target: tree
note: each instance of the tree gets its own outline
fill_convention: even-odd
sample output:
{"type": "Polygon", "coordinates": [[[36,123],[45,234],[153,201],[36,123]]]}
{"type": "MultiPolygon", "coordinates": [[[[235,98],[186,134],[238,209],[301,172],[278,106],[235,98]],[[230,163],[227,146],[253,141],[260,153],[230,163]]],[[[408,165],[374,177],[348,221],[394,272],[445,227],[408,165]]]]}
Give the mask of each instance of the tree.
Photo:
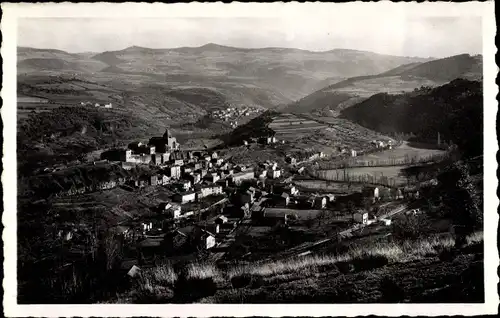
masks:
{"type": "Polygon", "coordinates": [[[480,197],[474,184],[470,176],[468,166],[462,162],[457,162],[451,166],[444,172],[438,178],[444,191],[442,202],[450,211],[454,228],[455,238],[455,244],[459,247],[465,243],[466,236],[475,230],[482,227],[483,218],[482,211],[480,207],[480,197]]]}

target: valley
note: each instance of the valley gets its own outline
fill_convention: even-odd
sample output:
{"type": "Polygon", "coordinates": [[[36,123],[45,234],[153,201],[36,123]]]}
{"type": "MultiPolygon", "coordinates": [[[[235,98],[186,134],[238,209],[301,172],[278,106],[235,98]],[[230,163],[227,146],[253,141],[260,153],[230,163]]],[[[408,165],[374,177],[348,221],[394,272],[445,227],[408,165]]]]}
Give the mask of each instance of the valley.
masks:
{"type": "Polygon", "coordinates": [[[244,299],[248,302],[378,302],[459,301],[465,297],[453,291],[463,280],[474,281],[466,297],[469,302],[481,302],[482,253],[482,171],[476,164],[482,155],[481,130],[482,99],[481,56],[459,55],[441,59],[392,56],[363,51],[337,49],[321,52],[282,48],[243,49],[210,43],[204,46],[157,49],[134,46],[121,50],[80,54],[23,47],[18,48],[18,198],[20,303],[236,303],[244,299]],[[33,278],[35,268],[45,275],[33,278]],[[416,286],[416,278],[426,281],[416,286]]]}

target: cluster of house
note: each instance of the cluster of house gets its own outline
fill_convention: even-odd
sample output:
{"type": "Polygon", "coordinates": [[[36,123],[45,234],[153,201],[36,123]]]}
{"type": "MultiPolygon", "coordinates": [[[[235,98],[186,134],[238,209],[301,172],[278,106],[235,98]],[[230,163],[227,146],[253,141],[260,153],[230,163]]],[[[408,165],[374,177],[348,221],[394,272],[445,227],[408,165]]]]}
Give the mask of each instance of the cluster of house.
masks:
{"type": "Polygon", "coordinates": [[[300,154],[290,155],[286,156],[285,161],[290,164],[293,165],[297,164],[300,162],[307,161],[311,161],[324,158],[326,157],[326,153],[319,151],[321,152],[316,152],[304,154],[300,154]]]}
{"type": "MultiPolygon", "coordinates": [[[[252,107],[237,108],[233,107],[229,107],[225,109],[216,110],[211,113],[210,116],[214,118],[219,119],[226,121],[228,121],[232,118],[235,118],[243,116],[249,116],[252,114],[261,112],[260,111],[260,109],[252,107]]],[[[237,122],[233,122],[236,123],[237,126],[237,122]]]]}
{"type": "Polygon", "coordinates": [[[86,102],[80,102],[81,106],[93,106],[97,108],[112,108],[112,103],[102,103],[104,104],[97,103],[93,103],[89,101],[84,101],[86,102]]]}
{"type": "Polygon", "coordinates": [[[371,143],[375,148],[380,149],[392,149],[393,146],[392,141],[392,140],[385,142],[381,140],[372,140],[371,143]]]}
{"type": "MultiPolygon", "coordinates": [[[[243,165],[226,162],[221,158],[217,158],[217,154],[214,152],[211,157],[211,161],[205,160],[201,162],[196,162],[188,163],[182,166],[181,173],[177,175],[173,178],[177,179],[174,184],[177,188],[178,192],[173,196],[173,201],[182,204],[197,201],[208,196],[222,194],[227,187],[239,187],[243,182],[266,178],[275,179],[280,179],[282,172],[276,162],[267,162],[263,163],[256,168],[250,168],[243,165]]],[[[171,171],[176,166],[173,166],[166,170],[171,171]]]]}
{"type": "Polygon", "coordinates": [[[245,146],[249,145],[251,143],[257,143],[267,145],[275,144],[282,143],[280,144],[284,144],[287,142],[284,140],[279,140],[274,136],[264,136],[266,137],[255,138],[251,138],[248,140],[243,140],[242,144],[245,146]]]}

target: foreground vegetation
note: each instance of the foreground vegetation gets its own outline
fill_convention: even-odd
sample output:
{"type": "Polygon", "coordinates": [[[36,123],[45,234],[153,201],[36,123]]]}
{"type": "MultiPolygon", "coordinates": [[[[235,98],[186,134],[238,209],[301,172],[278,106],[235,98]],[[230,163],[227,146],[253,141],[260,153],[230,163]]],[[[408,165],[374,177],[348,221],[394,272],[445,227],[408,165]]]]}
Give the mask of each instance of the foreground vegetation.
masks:
{"type": "Polygon", "coordinates": [[[178,270],[167,264],[144,270],[129,292],[121,294],[113,301],[118,302],[140,302],[146,300],[152,302],[174,302],[197,301],[202,298],[215,295],[220,291],[225,294],[230,290],[247,289],[251,290],[267,286],[272,286],[318,277],[335,271],[340,275],[355,275],[360,272],[371,271],[379,268],[395,266],[399,264],[412,264],[420,261],[438,258],[440,262],[452,261],[461,255],[482,253],[482,232],[476,232],[466,237],[466,244],[456,249],[454,238],[447,236],[434,236],[416,241],[392,242],[355,247],[345,253],[334,255],[318,255],[280,260],[237,265],[224,268],[208,263],[192,263],[178,270]]]}

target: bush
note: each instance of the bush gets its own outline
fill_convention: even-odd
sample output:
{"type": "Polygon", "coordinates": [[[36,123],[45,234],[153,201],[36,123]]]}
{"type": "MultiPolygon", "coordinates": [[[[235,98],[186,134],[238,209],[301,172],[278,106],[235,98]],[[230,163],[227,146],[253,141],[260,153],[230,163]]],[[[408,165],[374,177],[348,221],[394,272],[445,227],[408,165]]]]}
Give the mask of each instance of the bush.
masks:
{"type": "Polygon", "coordinates": [[[231,284],[233,288],[241,288],[246,287],[257,288],[263,285],[264,281],[263,277],[257,275],[253,275],[246,273],[243,274],[238,276],[231,277],[231,284]]]}
{"type": "Polygon", "coordinates": [[[423,232],[423,228],[417,217],[413,216],[408,216],[402,220],[398,222],[394,222],[392,230],[393,230],[393,235],[395,238],[400,240],[415,239],[419,238],[423,232]]]}

